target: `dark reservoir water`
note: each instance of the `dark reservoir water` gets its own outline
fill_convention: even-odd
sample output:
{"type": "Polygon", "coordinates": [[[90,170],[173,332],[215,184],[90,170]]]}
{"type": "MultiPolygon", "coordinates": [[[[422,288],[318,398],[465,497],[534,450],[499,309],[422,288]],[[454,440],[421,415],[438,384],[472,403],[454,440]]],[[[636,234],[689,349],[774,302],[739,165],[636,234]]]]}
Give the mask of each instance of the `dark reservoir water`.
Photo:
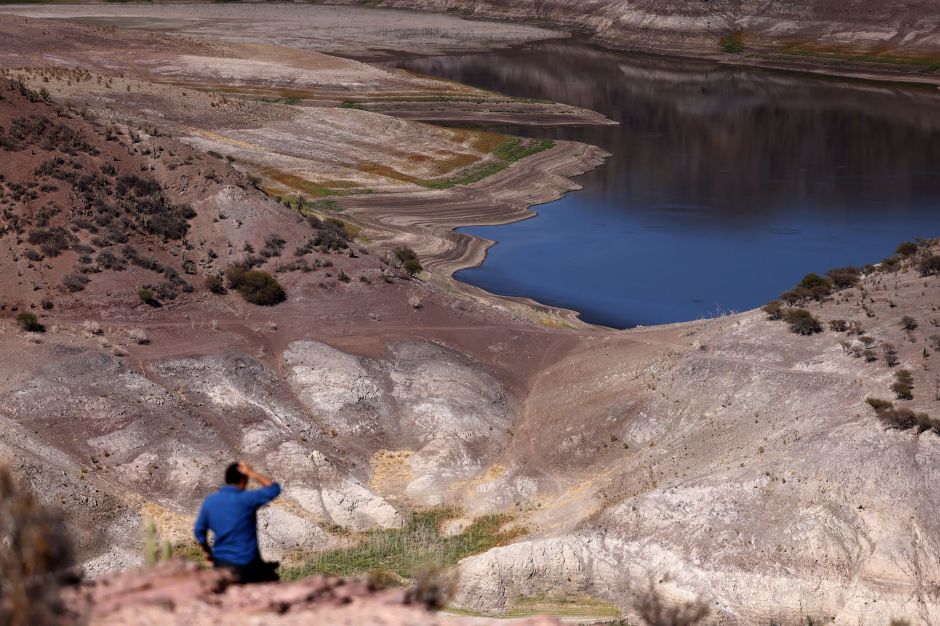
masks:
{"type": "Polygon", "coordinates": [[[619,327],[681,321],[757,307],[796,283],[805,273],[874,262],[890,254],[901,240],[940,235],[940,92],[726,67],[714,64],[617,53],[571,43],[545,43],[513,51],[399,61],[396,66],[521,97],[548,99],[595,109],[621,124],[616,127],[504,128],[505,132],[590,142],[615,155],[602,167],[578,179],[585,189],[535,209],[539,217],[507,226],[467,228],[463,231],[497,241],[482,267],[460,271],[457,278],[496,293],[523,296],[580,311],[585,321],[619,327]]]}

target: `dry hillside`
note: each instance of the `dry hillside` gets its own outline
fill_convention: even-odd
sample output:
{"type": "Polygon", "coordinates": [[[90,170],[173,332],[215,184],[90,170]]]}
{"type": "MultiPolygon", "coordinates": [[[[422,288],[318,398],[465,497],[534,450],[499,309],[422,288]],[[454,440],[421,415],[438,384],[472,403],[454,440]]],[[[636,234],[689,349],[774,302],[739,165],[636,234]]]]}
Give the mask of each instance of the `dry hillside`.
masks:
{"type": "MultiPolygon", "coordinates": [[[[10,79],[0,82],[0,380],[0,456],[43,503],[64,510],[79,560],[91,577],[141,563],[148,520],[178,555],[193,555],[190,531],[196,508],[232,458],[244,458],[282,482],[285,494],[259,517],[263,551],[297,575],[325,570],[350,573],[359,546],[394,545],[397,537],[432,539],[444,564],[455,566],[455,606],[478,613],[529,612],[572,605],[597,617],[634,619],[635,600],[652,582],[669,601],[704,600],[715,624],[884,623],[895,617],[925,624],[940,622],[940,532],[938,528],[940,285],[937,241],[913,241],[879,264],[810,276],[773,306],[728,317],[619,332],[564,324],[556,312],[459,288],[448,273],[482,251],[478,243],[449,230],[462,223],[509,221],[526,215],[527,206],[577,187],[569,178],[602,162],[603,153],[578,143],[532,146],[504,137],[399,119],[346,98],[364,92],[363,102],[455,98],[470,118],[605,120],[574,108],[518,101],[316,53],[250,43],[234,44],[8,16],[0,17],[0,58],[10,79]],[[391,250],[402,241],[412,243],[429,270],[411,277],[391,250]]],[[[215,578],[188,570],[166,584],[193,581],[194,596],[149,605],[151,623],[206,619],[205,608],[240,609],[215,578]]],[[[360,617],[306,604],[317,592],[309,582],[270,593],[299,594],[277,605],[252,595],[265,618],[294,602],[341,624],[360,617]]],[[[396,605],[403,620],[432,624],[449,620],[396,605]]],[[[485,10],[520,18],[525,10],[488,2],[485,10]]],[[[383,563],[399,583],[415,564],[383,563]]],[[[586,3],[592,15],[631,5],[586,3]]],[[[791,15],[779,2],[760,10],[791,15]]],[[[343,584],[317,587],[328,596],[343,584]]]]}
{"type": "Polygon", "coordinates": [[[690,2],[681,0],[591,0],[575,3],[559,0],[382,0],[379,6],[422,10],[546,25],[566,29],[612,47],[696,56],[719,56],[727,62],[810,68],[821,65],[831,72],[876,74],[884,72],[907,74],[911,80],[936,81],[940,44],[940,15],[930,0],[916,2],[869,0],[808,0],[792,2],[761,0],[718,0],[690,2]],[[722,49],[736,54],[721,54],[722,49]]]}

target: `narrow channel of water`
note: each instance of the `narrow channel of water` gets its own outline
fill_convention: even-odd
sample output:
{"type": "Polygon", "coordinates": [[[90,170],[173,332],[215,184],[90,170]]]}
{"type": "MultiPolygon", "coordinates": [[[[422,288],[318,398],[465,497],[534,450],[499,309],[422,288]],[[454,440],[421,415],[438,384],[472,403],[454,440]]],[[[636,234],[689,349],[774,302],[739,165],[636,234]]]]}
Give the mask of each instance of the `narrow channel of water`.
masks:
{"type": "Polygon", "coordinates": [[[538,218],[505,226],[467,228],[463,231],[498,241],[481,267],[458,272],[457,278],[496,293],[523,296],[580,311],[586,321],[618,327],[682,321],[759,306],[799,280],[807,272],[875,261],[891,253],[899,240],[940,236],[940,92],[728,67],[715,64],[618,53],[569,42],[549,42],[509,51],[397,61],[392,65],[517,96],[555,100],[596,110],[621,123],[619,127],[504,128],[505,132],[582,141],[601,146],[614,155],[606,165],[578,179],[585,189],[537,209],[538,218]]]}

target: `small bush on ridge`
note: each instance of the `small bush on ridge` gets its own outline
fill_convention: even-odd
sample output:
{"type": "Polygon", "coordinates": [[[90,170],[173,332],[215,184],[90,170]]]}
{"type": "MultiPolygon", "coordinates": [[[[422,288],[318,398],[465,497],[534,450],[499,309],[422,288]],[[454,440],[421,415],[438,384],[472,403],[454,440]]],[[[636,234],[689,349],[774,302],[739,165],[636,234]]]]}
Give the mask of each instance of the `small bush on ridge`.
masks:
{"type": "Polygon", "coordinates": [[[792,332],[802,335],[811,335],[822,331],[822,327],[818,319],[806,310],[790,308],[783,312],[783,320],[788,323],[792,332]]]}
{"type": "Polygon", "coordinates": [[[38,320],[37,316],[30,312],[21,312],[16,317],[16,321],[22,329],[28,332],[33,332],[40,333],[45,332],[45,328],[38,320]]]}
{"type": "Polygon", "coordinates": [[[229,288],[237,290],[245,300],[253,304],[264,306],[270,306],[275,305],[286,300],[286,292],[277,280],[270,274],[261,270],[251,269],[236,265],[229,267],[226,271],[226,276],[229,288]]]}

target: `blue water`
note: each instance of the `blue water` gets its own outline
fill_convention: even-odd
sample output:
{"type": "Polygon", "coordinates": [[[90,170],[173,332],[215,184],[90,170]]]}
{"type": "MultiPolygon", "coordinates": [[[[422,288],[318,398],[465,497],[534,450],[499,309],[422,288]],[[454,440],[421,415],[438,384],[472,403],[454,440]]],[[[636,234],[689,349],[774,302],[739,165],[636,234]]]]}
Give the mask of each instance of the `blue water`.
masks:
{"type": "Polygon", "coordinates": [[[620,328],[695,319],[760,306],[800,280],[808,272],[875,262],[890,254],[901,240],[940,235],[940,96],[935,92],[724,67],[712,64],[614,53],[571,43],[550,43],[504,52],[400,61],[399,66],[523,97],[550,99],[594,109],[621,123],[618,127],[502,128],[505,132],[583,141],[603,147],[614,155],[604,166],[577,179],[585,189],[537,208],[538,217],[506,226],[465,228],[461,231],[496,241],[482,267],[459,271],[457,278],[499,294],[523,296],[580,311],[586,321],[620,328]]]}

